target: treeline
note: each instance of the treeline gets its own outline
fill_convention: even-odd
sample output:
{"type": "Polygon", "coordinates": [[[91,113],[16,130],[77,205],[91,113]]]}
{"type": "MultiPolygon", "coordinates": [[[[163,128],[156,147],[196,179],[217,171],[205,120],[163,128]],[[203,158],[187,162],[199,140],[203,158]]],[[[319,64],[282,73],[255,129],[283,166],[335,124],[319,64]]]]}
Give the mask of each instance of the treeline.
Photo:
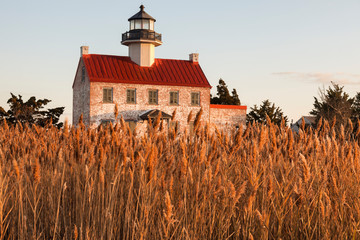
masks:
{"type": "MultiPolygon", "coordinates": [[[[331,124],[335,124],[339,129],[341,125],[346,126],[350,124],[349,119],[353,125],[357,123],[360,118],[360,91],[354,97],[350,97],[349,94],[344,91],[344,87],[332,82],[332,85],[327,88],[329,89],[321,89],[318,97],[314,97],[313,109],[309,113],[316,118],[315,125],[317,125],[321,119],[328,121],[331,124]]],[[[246,119],[247,123],[252,123],[254,122],[266,124],[268,119],[273,123],[280,125],[283,120],[287,125],[288,121],[288,117],[283,113],[282,109],[266,99],[259,106],[255,105],[251,107],[246,119]]],[[[220,79],[217,88],[217,96],[211,96],[211,104],[240,105],[241,103],[235,88],[233,90],[231,95],[224,80],[220,79]]]]}

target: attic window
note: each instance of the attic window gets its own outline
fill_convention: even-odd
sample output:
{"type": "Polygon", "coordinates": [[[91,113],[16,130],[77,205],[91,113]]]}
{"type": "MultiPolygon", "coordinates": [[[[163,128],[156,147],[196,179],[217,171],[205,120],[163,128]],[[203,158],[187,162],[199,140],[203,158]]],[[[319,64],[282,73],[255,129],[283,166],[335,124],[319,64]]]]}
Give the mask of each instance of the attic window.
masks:
{"type": "Polygon", "coordinates": [[[113,88],[103,88],[103,102],[106,103],[112,103],[113,101],[113,88]]]}

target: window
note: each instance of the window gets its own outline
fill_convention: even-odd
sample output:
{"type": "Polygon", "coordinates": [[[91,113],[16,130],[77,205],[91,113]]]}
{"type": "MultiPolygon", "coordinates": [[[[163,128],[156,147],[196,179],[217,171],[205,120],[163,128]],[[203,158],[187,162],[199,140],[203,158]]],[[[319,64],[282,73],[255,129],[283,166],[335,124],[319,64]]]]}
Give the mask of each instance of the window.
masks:
{"type": "Polygon", "coordinates": [[[148,29],[153,30],[154,30],[154,21],[152,20],[150,20],[150,28],[148,29]]]}
{"type": "Polygon", "coordinates": [[[170,92],[170,105],[179,105],[179,92],[177,91],[173,91],[175,92],[170,92]]]}
{"type": "Polygon", "coordinates": [[[82,67],[81,80],[83,83],[85,80],[85,67],[82,67]]]}
{"type": "Polygon", "coordinates": [[[195,106],[199,106],[200,104],[200,93],[198,92],[192,92],[191,95],[191,105],[195,106]]]}
{"type": "Polygon", "coordinates": [[[154,20],[148,19],[135,19],[130,21],[130,30],[139,29],[154,30],[154,20]]]}
{"type": "Polygon", "coordinates": [[[135,22],[135,29],[141,29],[141,25],[142,25],[141,19],[136,19],[135,22]]]}
{"type": "Polygon", "coordinates": [[[136,101],[136,89],[127,89],[127,103],[134,103],[135,105],[136,101]]]}
{"type": "Polygon", "coordinates": [[[103,88],[103,102],[106,103],[112,103],[113,101],[113,88],[103,88]]]}
{"type": "Polygon", "coordinates": [[[149,90],[149,104],[158,104],[158,90],[149,90]]]}
{"type": "Polygon", "coordinates": [[[142,29],[149,29],[149,20],[147,19],[143,19],[142,24],[142,26],[143,24],[142,29]]]}
{"type": "Polygon", "coordinates": [[[133,132],[135,130],[137,122],[136,124],[136,121],[126,121],[126,122],[129,126],[130,130],[133,132]]]}

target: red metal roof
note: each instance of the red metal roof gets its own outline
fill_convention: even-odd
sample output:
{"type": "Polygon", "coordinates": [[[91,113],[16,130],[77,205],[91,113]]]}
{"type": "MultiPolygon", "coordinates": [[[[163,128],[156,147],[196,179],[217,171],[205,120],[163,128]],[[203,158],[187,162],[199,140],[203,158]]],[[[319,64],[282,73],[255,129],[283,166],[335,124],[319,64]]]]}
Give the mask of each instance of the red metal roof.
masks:
{"type": "Polygon", "coordinates": [[[214,104],[210,104],[210,108],[214,108],[227,109],[236,109],[247,110],[247,106],[233,105],[224,105],[214,104]]]}
{"type": "Polygon", "coordinates": [[[106,55],[90,54],[86,55],[83,55],[83,58],[87,72],[91,82],[129,83],[138,84],[165,85],[181,86],[204,87],[211,87],[206,77],[198,63],[185,60],[161,59],[155,59],[154,64],[150,67],[142,67],[131,61],[130,57],[106,55]]]}

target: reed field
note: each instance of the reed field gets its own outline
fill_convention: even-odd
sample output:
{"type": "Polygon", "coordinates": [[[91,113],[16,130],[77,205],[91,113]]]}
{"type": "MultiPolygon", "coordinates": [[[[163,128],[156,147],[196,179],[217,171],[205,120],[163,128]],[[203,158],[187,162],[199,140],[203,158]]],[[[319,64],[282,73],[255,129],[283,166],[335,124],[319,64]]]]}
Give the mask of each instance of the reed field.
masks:
{"type": "Polygon", "coordinates": [[[337,131],[325,121],[315,129],[304,129],[295,135],[287,126],[252,124],[243,129],[229,133],[214,129],[205,124],[200,124],[197,116],[192,134],[179,132],[177,128],[166,129],[158,119],[148,127],[147,133],[141,136],[133,133],[124,121],[95,129],[87,129],[82,125],[76,128],[67,125],[62,129],[21,125],[9,126],[5,123],[0,126],[0,239],[209,239],[360,239],[360,165],[359,132],[353,131],[351,124],[337,131]]]}

